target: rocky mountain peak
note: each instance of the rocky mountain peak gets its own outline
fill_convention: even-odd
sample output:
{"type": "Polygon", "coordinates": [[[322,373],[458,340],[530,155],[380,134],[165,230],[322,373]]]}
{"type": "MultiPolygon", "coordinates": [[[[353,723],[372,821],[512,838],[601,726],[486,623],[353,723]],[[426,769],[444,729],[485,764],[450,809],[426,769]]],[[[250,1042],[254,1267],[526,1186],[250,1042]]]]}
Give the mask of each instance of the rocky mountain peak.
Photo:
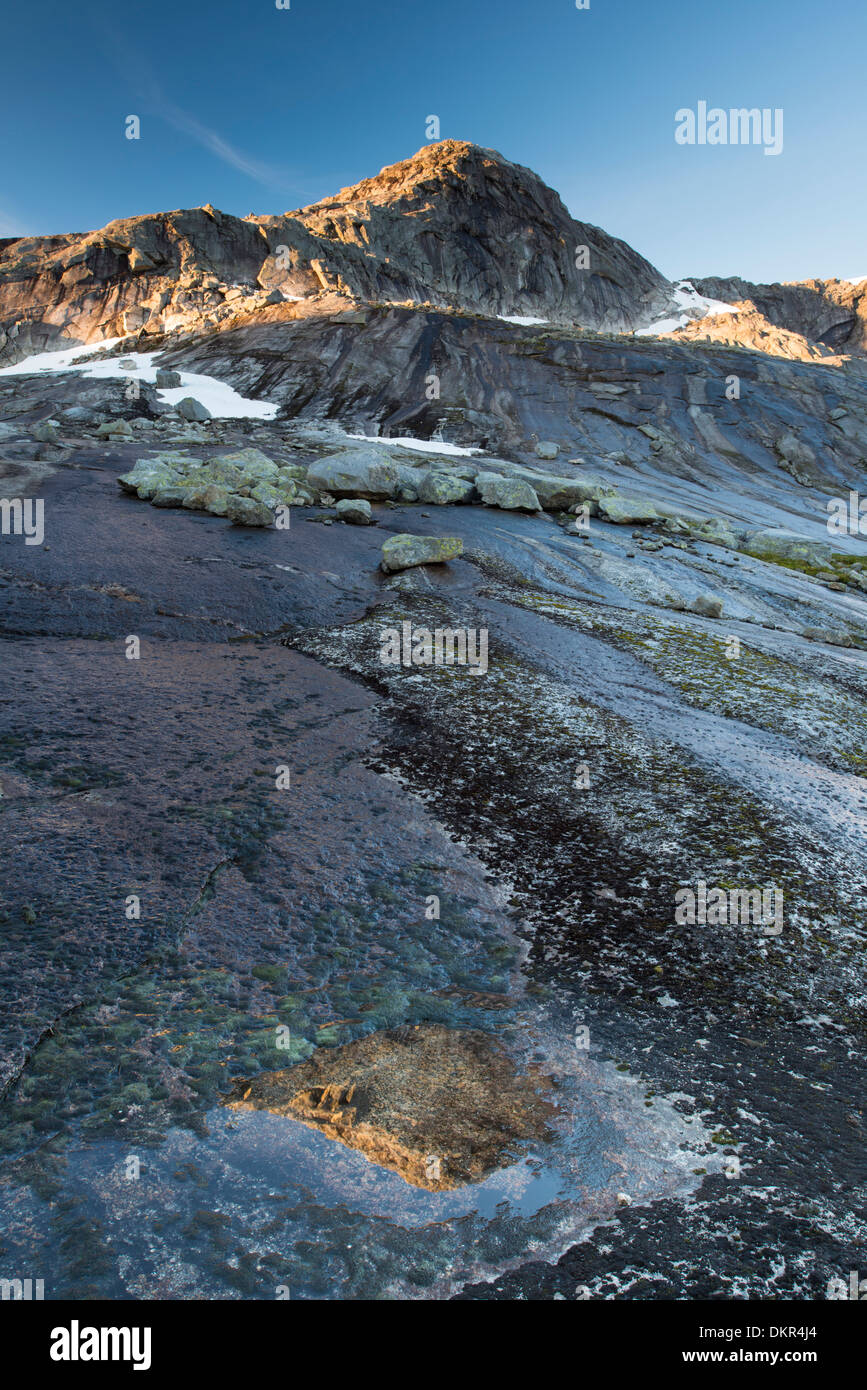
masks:
{"type": "Polygon", "coordinates": [[[384,168],[378,175],[280,219],[257,219],[273,239],[302,227],[322,244],[333,284],[362,299],[426,301],[475,312],[537,318],[618,332],[646,322],[665,301],[669,282],[634,250],[599,228],[573,219],[556,192],[531,170],[511,162],[498,152],[463,141],[449,140],[428,145],[408,159],[384,168]]]}
{"type": "Polygon", "coordinates": [[[511,162],[498,152],[466,141],[446,140],[426,145],[411,157],[385,167],[375,176],[340,190],[337,194],[304,208],[296,216],[309,216],[321,211],[356,207],[363,204],[399,206],[404,211],[435,198],[452,197],[475,202],[499,196],[527,205],[527,213],[550,204],[562,215],[569,216],[558,195],[531,170],[511,162]]]}

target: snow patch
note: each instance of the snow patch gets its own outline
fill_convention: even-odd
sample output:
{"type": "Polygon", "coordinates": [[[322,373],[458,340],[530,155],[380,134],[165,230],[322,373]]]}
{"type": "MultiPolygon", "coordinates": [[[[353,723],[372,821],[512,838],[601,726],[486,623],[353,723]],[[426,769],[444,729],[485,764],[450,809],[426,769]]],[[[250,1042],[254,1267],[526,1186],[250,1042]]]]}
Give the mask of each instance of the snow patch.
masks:
{"type": "Polygon", "coordinates": [[[11,376],[23,374],[33,374],[74,369],[73,360],[114,346],[119,342],[120,338],[112,338],[93,344],[37,354],[11,366],[0,368],[0,376],[11,376]]]}
{"type": "MultiPolygon", "coordinates": [[[[0,369],[0,375],[47,374],[75,370],[92,379],[109,379],[136,380],[155,385],[159,352],[149,353],[129,352],[122,356],[90,363],[79,363],[77,359],[115,345],[121,340],[116,338],[85,346],[34,355],[12,366],[0,369]],[[134,366],[122,367],[120,362],[132,362],[134,366]]],[[[158,390],[158,396],[165,404],[174,405],[187,396],[192,396],[208,409],[213,418],[243,418],[274,419],[278,409],[277,403],[251,400],[242,396],[229,385],[211,376],[180,371],[181,387],[158,390]]]]}
{"type": "Polygon", "coordinates": [[[405,436],[401,437],[384,437],[350,433],[346,437],[350,439],[366,442],[406,448],[417,451],[458,456],[471,456],[482,452],[481,448],[476,446],[470,447],[459,446],[431,439],[427,440],[405,436]]]}
{"type": "Polygon", "coordinates": [[[672,296],[675,308],[681,312],[677,316],[660,320],[645,328],[636,330],[636,336],[655,336],[673,332],[689,323],[711,316],[725,314],[737,314],[741,311],[735,305],[700,295],[689,280],[676,283],[672,296]]]}
{"type": "Polygon", "coordinates": [[[507,323],[522,326],[531,326],[548,324],[548,320],[531,316],[511,316],[497,315],[498,319],[507,323]]]}

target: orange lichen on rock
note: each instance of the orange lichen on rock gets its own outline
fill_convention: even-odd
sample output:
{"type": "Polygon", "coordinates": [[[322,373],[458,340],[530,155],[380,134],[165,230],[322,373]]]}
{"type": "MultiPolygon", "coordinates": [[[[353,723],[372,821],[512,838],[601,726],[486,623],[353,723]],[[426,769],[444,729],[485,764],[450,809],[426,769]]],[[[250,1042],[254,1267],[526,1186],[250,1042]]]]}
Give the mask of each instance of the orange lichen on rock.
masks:
{"type": "Polygon", "coordinates": [[[553,1109],[550,1078],[520,1074],[502,1044],[487,1034],[471,1030],[451,1030],[439,1025],[422,1025],[373,1034],[340,1048],[320,1048],[301,1065],[249,1079],[237,1078],[226,1104],[236,1110],[266,1110],[302,1121],[403,1177],[408,1183],[434,1191],[449,1190],[477,1180],[513,1161],[529,1144],[545,1142],[553,1109]]]}

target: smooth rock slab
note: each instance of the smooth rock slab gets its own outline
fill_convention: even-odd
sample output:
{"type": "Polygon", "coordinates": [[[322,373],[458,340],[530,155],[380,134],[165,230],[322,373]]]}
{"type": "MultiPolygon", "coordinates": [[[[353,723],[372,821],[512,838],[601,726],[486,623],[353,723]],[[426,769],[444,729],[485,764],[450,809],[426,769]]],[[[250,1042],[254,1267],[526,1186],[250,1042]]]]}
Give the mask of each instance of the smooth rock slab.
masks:
{"type": "Polygon", "coordinates": [[[498,1042],[487,1033],[426,1024],[375,1033],[339,1048],[318,1048],[307,1061],[289,1069],[236,1080],[226,1104],[236,1110],[265,1110],[297,1120],[362,1153],[375,1163],[396,1172],[410,1184],[432,1191],[442,1191],[480,1180],[496,1169],[511,1163],[527,1144],[544,1142],[555,1107],[542,1091],[551,1091],[548,1079],[518,1074],[511,1059],[498,1042]]]}
{"type": "Polygon", "coordinates": [[[383,546],[382,557],[382,569],[386,572],[392,572],[427,563],[441,563],[459,557],[463,551],[463,543],[460,538],[450,537],[424,537],[403,533],[389,538],[383,546]]]}

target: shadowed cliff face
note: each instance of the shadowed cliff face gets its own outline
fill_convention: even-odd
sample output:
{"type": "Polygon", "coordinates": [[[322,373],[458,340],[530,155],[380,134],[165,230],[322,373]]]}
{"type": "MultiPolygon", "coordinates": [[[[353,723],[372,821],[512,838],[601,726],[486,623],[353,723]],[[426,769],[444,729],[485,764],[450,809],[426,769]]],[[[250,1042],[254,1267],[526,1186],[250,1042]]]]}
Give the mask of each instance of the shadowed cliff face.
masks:
{"type": "Polygon", "coordinates": [[[650,321],[668,300],[666,279],[627,245],[599,229],[573,220],[557,195],[532,172],[478,146],[452,141],[435,145],[328,200],[295,213],[240,219],[207,207],[122,219],[94,232],[22,239],[0,244],[0,353],[14,361],[65,336],[85,342],[133,333],[213,328],[278,303],[336,292],[353,299],[427,301],[490,314],[534,315],[618,332],[650,321]]]}

